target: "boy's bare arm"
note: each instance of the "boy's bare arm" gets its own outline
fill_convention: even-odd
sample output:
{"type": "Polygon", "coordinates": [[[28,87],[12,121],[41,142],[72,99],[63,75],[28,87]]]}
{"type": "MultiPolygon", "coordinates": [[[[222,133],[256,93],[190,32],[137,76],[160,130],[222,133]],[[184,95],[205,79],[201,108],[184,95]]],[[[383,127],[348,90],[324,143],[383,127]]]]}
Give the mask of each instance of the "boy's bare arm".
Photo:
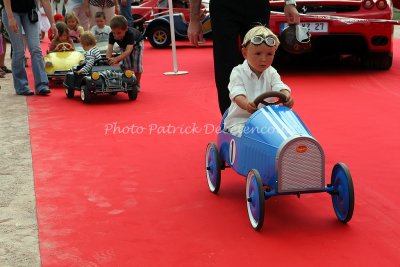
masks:
{"type": "Polygon", "coordinates": [[[129,56],[132,52],[134,46],[132,45],[128,45],[123,53],[115,57],[108,57],[108,53],[107,56],[109,59],[109,63],[112,64],[122,61],[125,58],[129,56]]]}
{"type": "Polygon", "coordinates": [[[114,45],[112,44],[108,44],[107,50],[106,52],[106,56],[109,60],[112,56],[112,54],[114,45]]]}
{"type": "Polygon", "coordinates": [[[243,95],[239,95],[234,98],[235,103],[241,108],[247,111],[251,114],[258,110],[257,109],[257,108],[253,102],[248,101],[247,97],[243,95]]]}

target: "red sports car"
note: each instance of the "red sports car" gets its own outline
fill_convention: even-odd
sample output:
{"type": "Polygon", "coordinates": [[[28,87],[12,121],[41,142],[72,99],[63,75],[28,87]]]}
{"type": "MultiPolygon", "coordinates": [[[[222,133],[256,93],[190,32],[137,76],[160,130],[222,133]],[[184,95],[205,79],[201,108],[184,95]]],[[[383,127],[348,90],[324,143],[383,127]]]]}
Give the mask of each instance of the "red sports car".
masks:
{"type": "MultiPolygon", "coordinates": [[[[363,66],[370,69],[388,69],[392,66],[394,24],[385,20],[393,20],[393,3],[397,8],[400,1],[380,0],[297,0],[297,8],[301,16],[301,25],[309,27],[311,34],[312,52],[316,56],[324,57],[330,55],[354,55],[359,57],[363,66]]],[[[270,1],[271,8],[270,27],[278,35],[286,25],[286,19],[283,13],[283,1],[270,1]]]]}

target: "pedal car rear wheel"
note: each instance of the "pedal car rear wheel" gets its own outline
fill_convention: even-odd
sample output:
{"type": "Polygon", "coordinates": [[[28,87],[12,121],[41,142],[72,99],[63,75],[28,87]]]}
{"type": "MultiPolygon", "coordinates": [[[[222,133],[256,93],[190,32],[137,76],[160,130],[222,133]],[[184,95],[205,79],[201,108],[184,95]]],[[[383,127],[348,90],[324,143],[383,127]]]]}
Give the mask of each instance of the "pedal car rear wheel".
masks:
{"type": "Polygon", "coordinates": [[[150,43],[154,48],[164,48],[168,47],[171,43],[171,35],[169,27],[162,25],[161,25],[151,28],[147,36],[150,43]]]}
{"type": "Polygon", "coordinates": [[[354,206],[354,189],[351,175],[349,170],[347,166],[343,163],[337,163],[332,170],[331,183],[334,189],[332,196],[332,201],[335,213],[339,221],[343,223],[346,223],[351,220],[353,214],[354,206]]]}
{"type": "Polygon", "coordinates": [[[205,161],[206,169],[206,176],[209,188],[212,193],[218,193],[220,187],[221,177],[221,162],[219,154],[218,149],[215,143],[212,142],[207,145],[205,161]]]}
{"type": "Polygon", "coordinates": [[[258,171],[252,168],[249,172],[246,179],[246,200],[249,219],[252,226],[255,230],[259,230],[262,228],[264,220],[264,214],[265,202],[264,191],[262,181],[260,175],[258,171]]]}
{"type": "Polygon", "coordinates": [[[87,88],[86,85],[83,85],[82,84],[80,93],[81,99],[84,103],[90,103],[92,99],[91,93],[90,92],[87,88]]]}

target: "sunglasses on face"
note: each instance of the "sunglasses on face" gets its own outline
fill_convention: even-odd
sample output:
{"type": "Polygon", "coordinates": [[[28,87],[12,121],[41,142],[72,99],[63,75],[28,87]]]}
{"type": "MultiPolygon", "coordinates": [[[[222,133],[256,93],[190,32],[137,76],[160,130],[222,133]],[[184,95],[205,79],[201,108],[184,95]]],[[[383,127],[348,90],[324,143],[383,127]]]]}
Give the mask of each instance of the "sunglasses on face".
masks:
{"type": "Polygon", "coordinates": [[[248,45],[249,41],[250,42],[254,45],[259,45],[263,43],[264,42],[267,46],[271,47],[275,46],[276,42],[275,38],[272,36],[270,35],[265,37],[261,36],[255,36],[250,39],[244,46],[244,47],[248,45]]]}

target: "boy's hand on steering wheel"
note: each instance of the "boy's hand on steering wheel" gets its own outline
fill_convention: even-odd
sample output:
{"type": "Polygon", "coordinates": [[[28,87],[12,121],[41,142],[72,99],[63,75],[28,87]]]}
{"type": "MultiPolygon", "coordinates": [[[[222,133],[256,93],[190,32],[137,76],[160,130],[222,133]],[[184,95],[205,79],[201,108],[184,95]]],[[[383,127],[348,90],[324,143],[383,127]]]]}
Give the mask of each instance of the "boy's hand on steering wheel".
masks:
{"type": "Polygon", "coordinates": [[[287,98],[286,102],[285,102],[282,104],[288,107],[288,108],[292,108],[294,104],[294,102],[293,98],[289,95],[287,98]]]}
{"type": "Polygon", "coordinates": [[[251,114],[252,114],[258,110],[254,103],[255,102],[248,102],[246,106],[246,110],[251,114]]]}
{"type": "Polygon", "coordinates": [[[283,104],[283,105],[289,107],[287,108],[292,108],[294,104],[294,101],[289,91],[285,89],[284,89],[279,92],[284,93],[282,94],[286,95],[286,100],[283,104]]]}

